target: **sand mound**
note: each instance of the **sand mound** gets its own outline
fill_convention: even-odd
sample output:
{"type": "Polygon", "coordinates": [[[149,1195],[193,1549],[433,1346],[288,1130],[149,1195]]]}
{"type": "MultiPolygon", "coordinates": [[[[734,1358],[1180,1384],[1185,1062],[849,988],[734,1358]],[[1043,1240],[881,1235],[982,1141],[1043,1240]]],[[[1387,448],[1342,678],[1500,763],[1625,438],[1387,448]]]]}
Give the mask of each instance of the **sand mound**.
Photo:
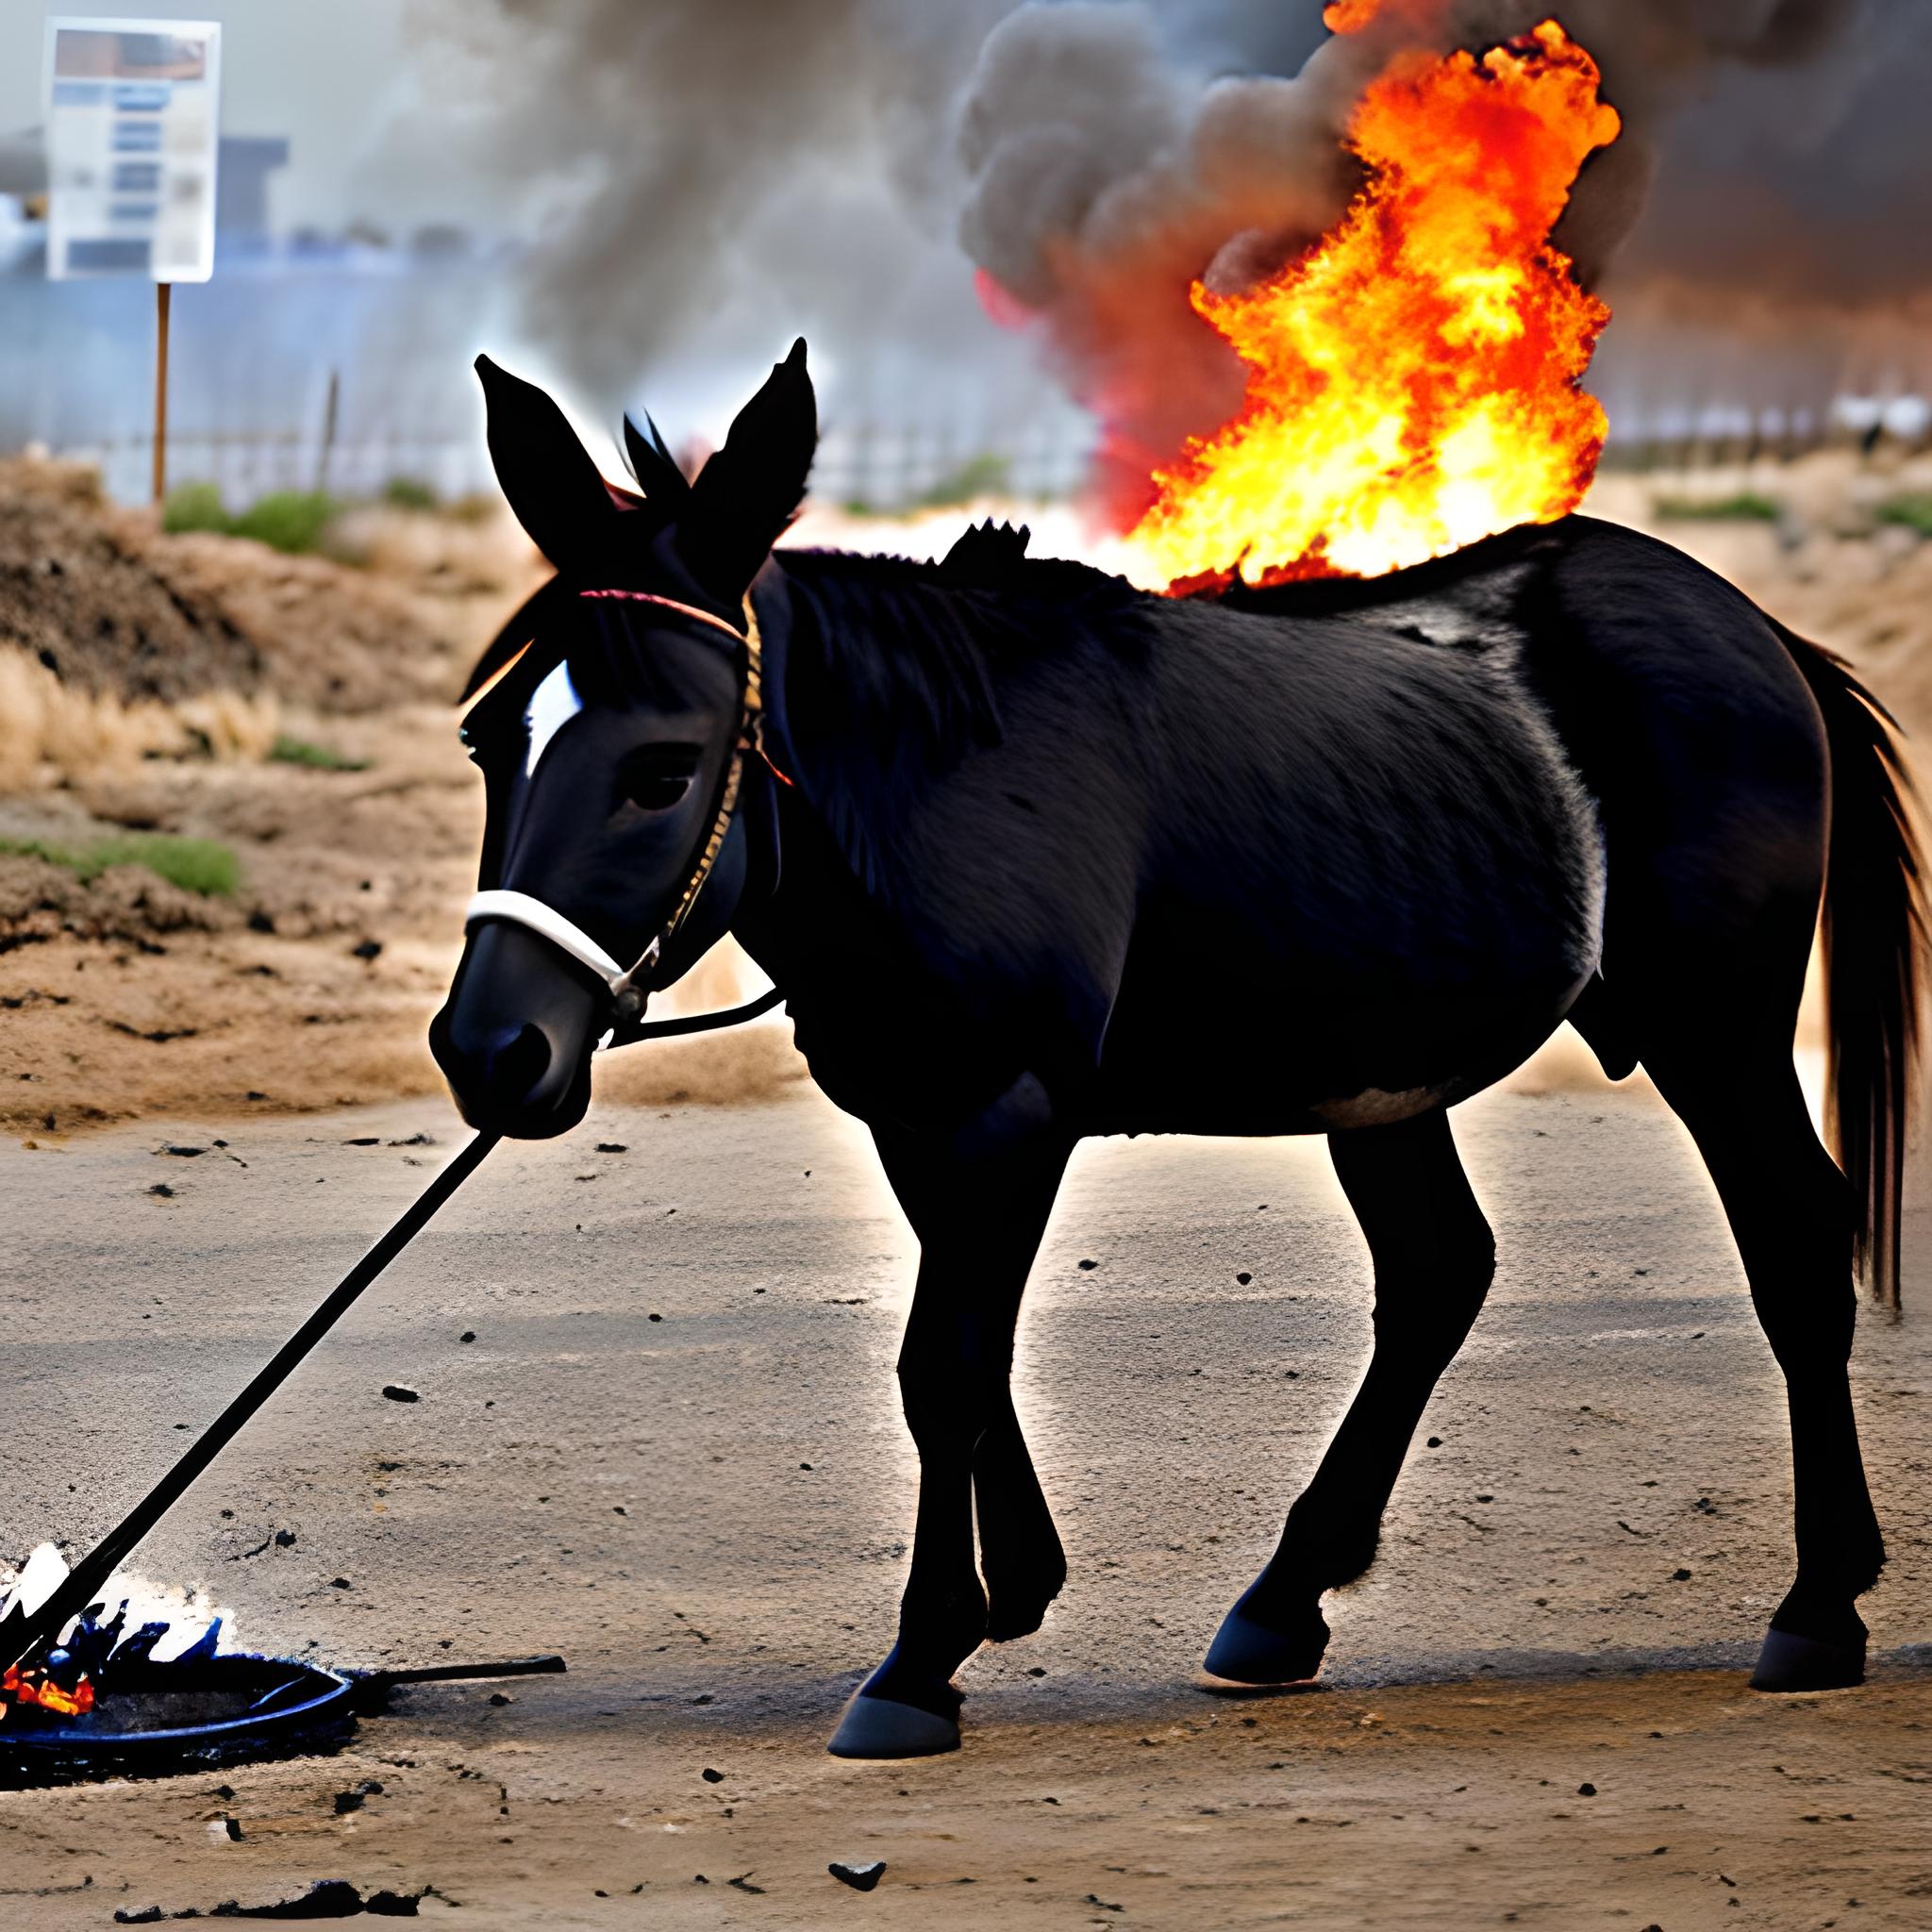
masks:
{"type": "Polygon", "coordinates": [[[171,594],[216,613],[216,621],[247,639],[259,655],[264,680],[280,697],[334,713],[362,713],[413,701],[453,701],[471,658],[469,644],[477,627],[458,610],[425,609],[425,599],[401,583],[318,556],[286,556],[246,539],[204,533],[152,538],[143,558],[171,594]]]}
{"type": "Polygon", "coordinates": [[[35,856],[0,853],[0,951],[46,941],[60,934],[95,941],[122,941],[139,945],[147,936],[186,931],[226,931],[243,923],[245,915],[231,900],[184,890],[140,864],[114,865],[85,882],[71,870],[35,856]]]}
{"type": "Polygon", "coordinates": [[[103,500],[96,474],[81,467],[20,458],[0,462],[0,641],[28,654],[64,681],[96,696],[171,701],[220,687],[252,692],[263,682],[264,659],[251,638],[213,601],[182,593],[152,567],[138,525],[103,500]]]}
{"type": "MultiPolygon", "coordinates": [[[[231,536],[161,534],[151,512],[115,508],[84,469],[20,458],[0,468],[0,1121],[43,1142],[76,1126],[162,1110],[220,1122],[441,1091],[424,1036],[457,960],[481,831],[481,790],[456,737],[455,696],[475,655],[542,574],[542,564],[505,512],[454,517],[375,507],[345,512],[328,537],[343,557],[289,556],[231,536]],[[182,890],[140,864],[92,869],[85,855],[129,833],[191,838],[233,855],[232,886],[208,894],[182,890]]],[[[600,1072],[599,1088],[648,1105],[761,1099],[804,1076],[786,1024],[776,1021],[719,1041],[691,1040],[617,1058],[600,1072]]],[[[749,992],[744,961],[726,954],[679,991],[694,1006],[727,1005],[749,992]]]]}
{"type": "Polygon", "coordinates": [[[0,460],[0,647],[11,645],[78,691],[125,703],[175,702],[211,691],[263,692],[322,711],[355,714],[418,701],[452,701],[475,653],[541,573],[538,558],[505,516],[475,522],[374,511],[352,512],[341,521],[342,557],[284,555],[254,541],[208,533],[163,534],[152,510],[122,508],[107,502],[92,469],[27,458],[0,460]]]}

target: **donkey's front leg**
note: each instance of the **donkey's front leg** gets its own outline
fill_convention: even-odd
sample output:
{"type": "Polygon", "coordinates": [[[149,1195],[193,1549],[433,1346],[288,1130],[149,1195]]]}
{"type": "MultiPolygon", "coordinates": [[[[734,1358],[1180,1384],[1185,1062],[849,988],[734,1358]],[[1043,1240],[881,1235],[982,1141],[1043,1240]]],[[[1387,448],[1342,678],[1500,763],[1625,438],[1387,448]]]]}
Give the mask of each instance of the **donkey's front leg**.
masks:
{"type": "Polygon", "coordinates": [[[986,1453],[981,1508],[988,1512],[987,1478],[1021,1512],[988,1545],[991,1581],[1003,1597],[1010,1576],[1051,1569],[1058,1547],[1018,1432],[1008,1390],[1014,1329],[1024,1282],[1072,1144],[1041,1122],[1036,1083],[1023,1108],[1011,1094],[967,1136],[935,1146],[878,1136],[886,1170],[923,1245],[918,1280],[898,1369],[904,1409],[921,1461],[913,1561],[902,1603],[897,1643],[850,1703],[828,1748],[838,1756],[872,1757],[926,1755],[958,1747],[960,1695],[949,1680],[989,1633],[988,1601],[975,1567],[973,1517],[976,1456],[986,1453]],[[1041,1518],[1053,1548],[1029,1563],[1018,1546],[1041,1518]]]}

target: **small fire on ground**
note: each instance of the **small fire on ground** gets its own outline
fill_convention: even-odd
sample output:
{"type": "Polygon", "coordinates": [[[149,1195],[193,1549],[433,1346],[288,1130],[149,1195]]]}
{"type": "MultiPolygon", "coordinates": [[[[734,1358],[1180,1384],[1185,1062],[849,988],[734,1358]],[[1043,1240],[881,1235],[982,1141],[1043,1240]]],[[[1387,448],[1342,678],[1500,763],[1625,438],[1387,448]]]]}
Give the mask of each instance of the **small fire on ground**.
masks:
{"type": "MultiPolygon", "coordinates": [[[[116,1575],[104,1590],[102,1602],[91,1606],[64,1630],[57,1646],[0,1673],[0,1724],[85,1715],[110,1686],[114,1668],[134,1663],[196,1661],[218,1654],[225,1617],[202,1598],[158,1589],[135,1576],[116,1575]],[[109,1603],[116,1606],[111,1616],[104,1615],[109,1603]]],[[[30,1616],[52,1596],[68,1575],[68,1567],[53,1543],[42,1543],[30,1554],[0,1598],[0,1624],[18,1607],[30,1616]]]]}
{"type": "MultiPolygon", "coordinates": [[[[1575,282],[1571,262],[1549,240],[1586,157],[1617,138],[1622,122],[1599,97],[1599,68],[1551,19],[1522,39],[1476,54],[1400,53],[1363,94],[1349,125],[1348,144],[1368,171],[1365,184],[1334,231],[1261,284],[1231,294],[1193,286],[1192,306],[1231,344],[1248,370],[1244,405],[1230,423],[1191,441],[1177,462],[1154,474],[1155,501],[1125,539],[1131,576],[1183,592],[1242,577],[1253,584],[1321,575],[1376,575],[1445,553],[1522,523],[1550,521],[1575,508],[1592,477],[1607,428],[1601,405],[1579,388],[1609,310],[1575,282]]],[[[1409,0],[1337,0],[1325,16],[1335,32],[1359,32],[1409,0]]]]}

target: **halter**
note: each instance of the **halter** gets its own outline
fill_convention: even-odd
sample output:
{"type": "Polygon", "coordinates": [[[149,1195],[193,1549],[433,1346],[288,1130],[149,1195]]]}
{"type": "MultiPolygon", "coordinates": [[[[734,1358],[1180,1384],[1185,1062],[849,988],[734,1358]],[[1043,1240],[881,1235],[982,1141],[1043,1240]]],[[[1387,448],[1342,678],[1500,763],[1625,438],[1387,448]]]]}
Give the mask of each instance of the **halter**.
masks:
{"type": "MultiPolygon", "coordinates": [[[[642,982],[687,917],[716,863],[736,811],[746,752],[765,756],[762,745],[761,635],[749,594],[743,601],[744,632],[708,610],[660,594],[624,589],[591,589],[578,593],[585,599],[639,602],[659,606],[724,633],[735,645],[744,645],[746,668],[739,727],[723,776],[718,806],[708,836],[673,911],[628,970],[565,915],[534,895],[504,889],[477,891],[466,908],[465,930],[491,918],[518,924],[538,934],[603,979],[612,993],[617,1014],[609,1044],[622,1043],[641,1021],[648,994],[642,982]]],[[[767,1004],[777,1004],[775,991],[767,1004]]]]}

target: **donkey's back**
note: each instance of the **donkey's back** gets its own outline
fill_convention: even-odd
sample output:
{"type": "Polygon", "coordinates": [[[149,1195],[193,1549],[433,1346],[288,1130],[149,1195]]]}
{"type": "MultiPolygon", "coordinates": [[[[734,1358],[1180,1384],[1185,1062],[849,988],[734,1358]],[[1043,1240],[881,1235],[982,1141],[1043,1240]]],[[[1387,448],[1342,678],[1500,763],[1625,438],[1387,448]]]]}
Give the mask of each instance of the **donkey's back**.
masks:
{"type": "Polygon", "coordinates": [[[1633,970],[1682,941],[1689,926],[1777,902],[1814,906],[1823,876],[1827,748],[1796,645],[1731,587],[1664,544],[1580,517],[1508,536],[1374,584],[1302,584],[1209,601],[1148,600],[1113,617],[1118,634],[1042,654],[1002,683],[1003,741],[969,759],[929,796],[922,819],[931,853],[979,848],[991,879],[1017,862],[1032,884],[1024,914],[997,920],[1002,971],[1052,987],[1077,1038],[1059,1058],[1094,1073],[1080,1105],[1095,1130],[1315,1131],[1400,1118],[1471,1093],[1528,1056],[1591,986],[1592,1037],[1616,1059],[1624,1045],[1601,993],[1607,913],[1633,970]]]}

